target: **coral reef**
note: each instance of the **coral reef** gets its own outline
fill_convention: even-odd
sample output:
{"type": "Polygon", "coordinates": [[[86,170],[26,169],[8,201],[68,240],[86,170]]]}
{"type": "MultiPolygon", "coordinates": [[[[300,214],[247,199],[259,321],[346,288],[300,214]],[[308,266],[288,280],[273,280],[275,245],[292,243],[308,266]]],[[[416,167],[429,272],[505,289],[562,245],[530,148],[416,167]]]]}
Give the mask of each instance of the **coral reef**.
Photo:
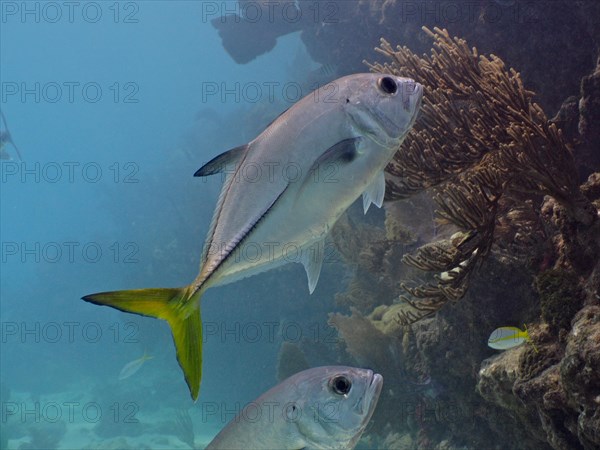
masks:
{"type": "Polygon", "coordinates": [[[600,165],[600,152],[596,143],[600,141],[600,127],[597,126],[600,121],[600,57],[599,55],[595,71],[582,79],[580,93],[581,97],[578,106],[579,119],[577,125],[577,129],[581,143],[576,150],[579,156],[580,166],[580,171],[584,176],[596,170],[600,165]]]}
{"type": "Polygon", "coordinates": [[[66,423],[62,420],[55,423],[40,421],[39,423],[31,424],[29,430],[30,441],[19,446],[19,450],[49,449],[48,450],[59,448],[59,444],[66,433],[67,429],[66,423]]]}
{"type": "Polygon", "coordinates": [[[222,40],[223,46],[233,59],[239,64],[245,64],[253,60],[258,56],[268,52],[274,48],[278,37],[300,30],[303,24],[300,14],[294,1],[288,0],[269,5],[269,2],[261,2],[246,0],[238,0],[238,6],[231,5],[233,10],[229,9],[225,15],[212,19],[211,23],[217,29],[222,40]],[[297,16],[299,20],[285,20],[288,16],[293,18],[297,16]],[[277,16],[275,16],[273,9],[277,6],[277,16]],[[280,15],[284,12],[285,16],[280,15]]]}
{"type": "MultiPolygon", "coordinates": [[[[600,148],[600,141],[584,139],[580,132],[581,104],[595,105],[600,92],[583,101],[567,100],[559,114],[549,121],[515,71],[507,71],[499,58],[482,56],[460,39],[452,39],[443,30],[435,30],[436,49],[431,56],[418,57],[405,48],[394,50],[384,43],[382,51],[395,62],[393,66],[372,65],[377,70],[394,71],[423,80],[427,89],[423,115],[388,169],[389,200],[385,204],[385,240],[387,247],[379,251],[380,242],[367,239],[341,240],[341,254],[357,270],[348,287],[363,286],[358,296],[337,295],[338,303],[351,309],[352,315],[332,314],[329,321],[338,328],[348,354],[383,373],[397,371],[396,377],[414,389],[391,392],[381,399],[382,416],[375,415],[376,431],[394,441],[408,435],[415,445],[430,448],[488,448],[501,436],[503,445],[512,448],[597,448],[598,424],[598,345],[596,312],[600,299],[600,173],[591,173],[583,185],[578,170],[584,166],[597,171],[598,166],[581,164],[591,148],[600,148]],[[433,191],[440,219],[433,224],[433,232],[423,239],[405,226],[406,206],[425,190],[433,191]],[[520,325],[525,322],[539,353],[528,343],[495,356],[485,344],[491,330],[502,325],[520,325]],[[376,276],[387,290],[366,289],[376,276]],[[389,302],[403,288],[410,294],[401,301],[389,302]],[[432,400],[422,381],[438,387],[432,400]],[[360,255],[371,255],[367,262],[360,255]],[[452,307],[440,308],[451,301],[452,307]]],[[[417,214],[421,221],[433,222],[422,213],[417,214]]],[[[358,222],[352,224],[354,231],[366,226],[358,222]]]]}
{"type": "Polygon", "coordinates": [[[387,449],[394,450],[410,450],[414,448],[413,440],[409,434],[402,434],[392,432],[388,434],[383,442],[382,447],[387,449]]]}
{"type": "Polygon", "coordinates": [[[385,252],[390,248],[384,230],[380,228],[362,221],[354,209],[348,213],[344,214],[333,228],[331,235],[335,248],[349,266],[355,268],[355,274],[359,271],[363,276],[351,278],[346,292],[339,292],[335,294],[335,301],[339,305],[356,308],[365,315],[380,303],[374,299],[384,297],[391,287],[386,281],[393,280],[393,277],[380,277],[385,270],[382,264],[385,259],[385,252]],[[362,246],[361,242],[369,242],[370,246],[362,246]]]}
{"type": "Polygon", "coordinates": [[[422,270],[439,272],[435,282],[406,289],[411,297],[402,297],[404,305],[398,308],[398,320],[404,324],[411,323],[435,312],[449,301],[456,301],[464,296],[474,270],[489,253],[494,242],[498,217],[514,215],[525,200],[533,201],[546,194],[555,200],[558,219],[554,220],[561,232],[563,265],[579,268],[586,267],[600,254],[600,246],[595,232],[598,224],[596,210],[579,188],[576,167],[570,149],[556,125],[548,120],[540,107],[532,101],[533,93],[525,89],[518,73],[513,70],[507,70],[502,60],[494,55],[487,57],[468,47],[465,40],[450,37],[447,31],[438,29],[433,32],[424,27],[425,32],[433,39],[435,48],[429,56],[419,57],[406,47],[394,49],[384,39],[378,51],[390,59],[391,63],[369,65],[373,71],[400,74],[420,80],[425,86],[423,114],[386,170],[391,177],[387,179],[387,200],[408,197],[429,188],[435,188],[440,217],[462,230],[450,239],[430,243],[420,248],[415,255],[405,257],[404,261],[422,270]]]}
{"type": "MultiPolygon", "coordinates": [[[[340,340],[332,357],[331,346],[303,345],[281,349],[280,370],[291,366],[283,361],[295,358],[312,363],[321,353],[326,364],[334,361],[367,365],[384,374],[386,385],[371,426],[367,447],[402,448],[492,448],[502,441],[502,447],[546,449],[596,448],[600,447],[598,314],[600,296],[600,58],[599,2],[546,1],[532,2],[416,2],[362,0],[354,2],[326,2],[337,9],[334,22],[310,20],[285,28],[276,23],[266,31],[257,25],[255,34],[272,46],[274,37],[298,30],[314,61],[334,65],[338,74],[360,71],[360,62],[383,35],[412,49],[382,45],[378,51],[389,62],[371,67],[414,77],[426,86],[423,114],[388,169],[385,215],[351,210],[334,228],[331,238],[348,268],[345,292],[337,292],[334,299],[343,312],[330,315],[330,323],[338,329],[340,340]],[[484,343],[495,327],[525,323],[539,353],[529,343],[495,355],[484,343]],[[470,13],[449,24],[442,13],[450,4],[470,13]],[[452,32],[477,45],[478,51],[434,26],[449,26],[452,32]],[[435,49],[427,56],[415,55],[428,50],[433,37],[435,49]],[[431,198],[437,204],[437,220],[432,219],[431,198]],[[420,4],[434,7],[432,14],[423,14],[420,4]],[[422,24],[435,31],[422,34],[422,24]],[[355,38],[358,27],[362,31],[360,42],[355,38]],[[550,57],[537,57],[540,48],[550,57]],[[558,111],[552,118],[543,111],[558,111]]],[[[305,13],[313,2],[300,1],[293,6],[305,13]]]]}
{"type": "MultiPolygon", "coordinates": [[[[358,311],[354,309],[350,317],[337,313],[331,313],[329,323],[337,329],[344,342],[349,353],[354,356],[359,365],[385,368],[389,371],[390,381],[397,379],[401,372],[402,362],[400,356],[395,351],[394,338],[387,335],[378,329],[372,317],[364,317],[358,311]]],[[[387,373],[383,373],[384,377],[387,373]]]]}
{"type": "Polygon", "coordinates": [[[539,274],[535,280],[535,284],[540,297],[541,311],[541,318],[549,325],[551,330],[557,335],[560,329],[566,330],[570,329],[571,321],[574,316],[580,309],[582,305],[582,295],[578,284],[578,280],[574,273],[567,272],[560,270],[549,270],[539,274]]]}
{"type": "Polygon", "coordinates": [[[239,0],[237,9],[243,14],[247,9],[251,16],[249,21],[237,15],[213,19],[213,24],[219,31],[224,47],[238,63],[245,63],[272,49],[280,36],[300,31],[300,36],[312,58],[319,63],[336,65],[340,74],[360,71],[362,58],[370,53],[381,36],[408,45],[419,53],[429,50],[429,42],[420,35],[420,27],[450,27],[453,34],[460,35],[477,44],[482,51],[498,54],[513,67],[518,67],[534,89],[544,93],[542,106],[550,110],[556,110],[567,95],[577,95],[578,81],[592,69],[595,55],[590,58],[590,53],[600,46],[600,33],[596,18],[600,16],[600,3],[592,1],[552,0],[499,2],[495,1],[439,0],[432,2],[407,2],[399,0],[387,0],[376,2],[369,0],[315,2],[311,0],[283,1],[274,3],[239,0]],[[530,57],[538,54],[542,48],[549,57],[530,57]],[[357,28],[361,30],[360,40],[356,35],[357,28]]]}
{"type": "Polygon", "coordinates": [[[596,448],[600,445],[600,415],[598,411],[600,395],[600,349],[597,344],[600,338],[600,306],[590,306],[581,310],[574,319],[574,324],[566,339],[566,347],[558,344],[545,327],[538,328],[536,341],[541,354],[537,355],[528,347],[517,347],[483,362],[479,377],[477,389],[485,399],[517,415],[520,423],[525,425],[541,443],[546,442],[555,449],[596,448]]]}

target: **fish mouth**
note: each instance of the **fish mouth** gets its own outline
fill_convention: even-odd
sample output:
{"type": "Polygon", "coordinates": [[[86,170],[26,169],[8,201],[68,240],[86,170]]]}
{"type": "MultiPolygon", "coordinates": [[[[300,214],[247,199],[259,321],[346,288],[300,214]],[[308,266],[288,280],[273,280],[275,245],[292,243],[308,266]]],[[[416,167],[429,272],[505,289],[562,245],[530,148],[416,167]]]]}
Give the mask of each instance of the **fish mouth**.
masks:
{"type": "Polygon", "coordinates": [[[383,376],[377,373],[373,373],[372,378],[367,390],[368,395],[369,395],[373,398],[378,398],[382,389],[383,383],[383,376]]]}
{"type": "Polygon", "coordinates": [[[388,136],[392,138],[397,138],[403,134],[401,127],[387,116],[380,111],[374,109],[374,116],[375,120],[388,136]]]}
{"type": "MultiPolygon", "coordinates": [[[[416,92],[418,96],[418,98],[416,102],[415,103],[415,111],[418,111],[420,108],[422,103],[424,91],[423,85],[419,84],[421,83],[416,83],[416,92]]],[[[416,113],[415,116],[417,115],[416,113]]]]}
{"type": "Polygon", "coordinates": [[[343,448],[354,448],[357,442],[366,428],[373,414],[381,392],[383,384],[383,377],[379,374],[373,372],[369,369],[369,382],[363,394],[359,399],[355,407],[355,411],[360,417],[360,425],[352,430],[354,435],[352,439],[347,442],[347,447],[343,448]]]}
{"type": "Polygon", "coordinates": [[[414,91],[408,95],[407,103],[409,104],[405,109],[410,112],[410,96],[416,95],[418,97],[414,103],[414,108],[412,112],[412,119],[409,125],[409,129],[411,129],[415,122],[419,113],[422,103],[424,90],[423,86],[419,83],[415,83],[414,91]]]}
{"type": "Polygon", "coordinates": [[[375,373],[371,373],[371,377],[369,384],[366,389],[365,396],[366,410],[365,421],[368,421],[372,415],[378,402],[379,397],[383,386],[383,378],[381,374],[375,373]]]}

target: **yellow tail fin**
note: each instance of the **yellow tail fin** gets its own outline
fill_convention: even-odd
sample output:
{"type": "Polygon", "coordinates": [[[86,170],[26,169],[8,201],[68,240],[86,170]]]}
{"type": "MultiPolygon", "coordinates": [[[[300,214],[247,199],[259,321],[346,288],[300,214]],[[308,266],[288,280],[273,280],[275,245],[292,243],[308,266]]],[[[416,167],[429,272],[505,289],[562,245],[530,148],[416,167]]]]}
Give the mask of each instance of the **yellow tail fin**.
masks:
{"type": "Polygon", "coordinates": [[[83,300],[96,304],[108,306],[127,312],[154,317],[165,320],[169,323],[175,344],[178,362],[182,369],[193,400],[198,398],[202,372],[202,327],[198,297],[200,293],[194,294],[190,299],[188,287],[183,288],[158,288],[105,292],[84,296],[83,300]]]}

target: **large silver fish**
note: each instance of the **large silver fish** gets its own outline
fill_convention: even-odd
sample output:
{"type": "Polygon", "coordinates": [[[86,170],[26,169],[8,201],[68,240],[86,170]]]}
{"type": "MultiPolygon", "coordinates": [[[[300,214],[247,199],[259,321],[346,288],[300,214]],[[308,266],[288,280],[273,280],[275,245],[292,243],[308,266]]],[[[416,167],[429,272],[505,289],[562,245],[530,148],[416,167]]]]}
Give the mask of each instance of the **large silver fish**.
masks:
{"type": "Polygon", "coordinates": [[[236,418],[229,422],[206,448],[207,450],[264,449],[353,449],[364,431],[375,409],[383,384],[382,375],[374,374],[371,370],[340,366],[327,366],[314,368],[297,373],[271,389],[246,406],[236,418]]]}
{"type": "Polygon", "coordinates": [[[324,256],[324,241],[328,232],[345,210],[362,194],[365,213],[371,203],[381,207],[385,189],[384,169],[413,125],[421,103],[422,86],[412,80],[384,74],[357,74],[338,79],[306,96],[282,114],[253,141],[218,156],[197,171],[195,176],[207,176],[223,172],[225,180],[213,217],[201,258],[200,273],[190,285],[180,288],[161,288],[108,292],[84,296],[84,300],[138,314],[156,317],[165,320],[170,324],[177,351],[178,360],[193,398],[197,399],[201,378],[202,329],[199,311],[201,296],[208,288],[232,282],[288,262],[301,262],[305,267],[311,294],[317,284],[324,256]]]}

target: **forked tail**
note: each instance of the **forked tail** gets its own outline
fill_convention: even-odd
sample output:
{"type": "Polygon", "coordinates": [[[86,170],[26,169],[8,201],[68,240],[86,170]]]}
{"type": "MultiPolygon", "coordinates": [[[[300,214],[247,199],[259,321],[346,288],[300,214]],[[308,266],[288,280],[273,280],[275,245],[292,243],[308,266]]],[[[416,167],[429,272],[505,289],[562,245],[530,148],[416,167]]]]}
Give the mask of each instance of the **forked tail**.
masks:
{"type": "Polygon", "coordinates": [[[127,312],[166,320],[170,326],[176,349],[178,362],[182,369],[193,400],[198,398],[202,372],[202,328],[199,304],[199,293],[190,294],[188,286],[181,288],[156,288],[105,292],[84,296],[83,300],[94,304],[108,306],[127,312]]]}

